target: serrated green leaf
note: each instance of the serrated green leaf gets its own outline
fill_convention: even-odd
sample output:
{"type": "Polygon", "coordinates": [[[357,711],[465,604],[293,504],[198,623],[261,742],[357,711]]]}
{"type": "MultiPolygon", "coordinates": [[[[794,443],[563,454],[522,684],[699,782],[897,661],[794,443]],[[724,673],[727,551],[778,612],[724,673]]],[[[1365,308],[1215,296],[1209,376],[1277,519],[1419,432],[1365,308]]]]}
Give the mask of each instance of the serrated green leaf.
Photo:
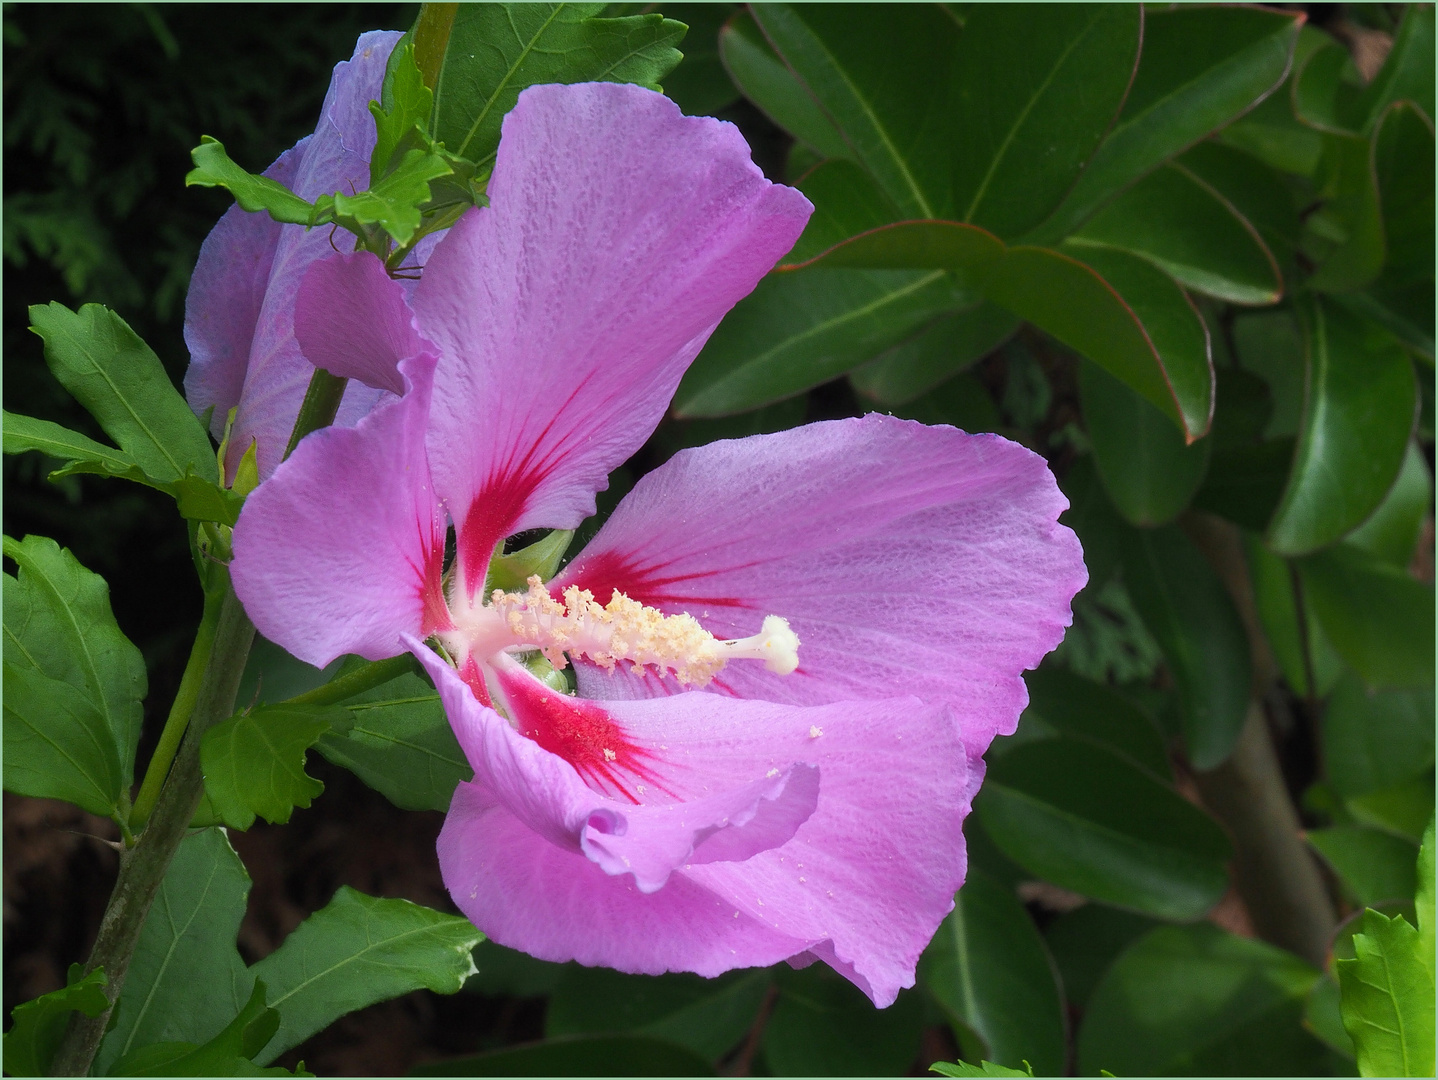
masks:
{"type": "Polygon", "coordinates": [[[1434,586],[1421,583],[1402,570],[1352,546],[1341,544],[1298,562],[1306,603],[1337,651],[1372,688],[1422,688],[1434,685],[1434,586]]]}
{"type": "Polygon", "coordinates": [[[325,786],[304,772],[306,751],[337,723],[344,724],[349,720],[343,711],[330,706],[262,705],[217,724],[204,734],[199,755],[207,794],[214,809],[229,827],[248,830],[258,814],[271,823],[285,824],[295,808],[307,808],[325,786]]]}
{"type": "Polygon", "coordinates": [[[942,1075],[957,1077],[1032,1077],[1034,1074],[1030,1065],[1026,1071],[1008,1068],[986,1060],[977,1066],[961,1060],[953,1063],[939,1061],[930,1065],[929,1071],[942,1075]]]}
{"type": "Polygon", "coordinates": [[[438,993],[455,993],[475,969],[470,953],[484,936],[465,919],[437,912],[403,900],[373,898],[343,886],[325,908],[310,916],[272,953],[249,970],[269,987],[268,1003],[281,1014],[280,1029],[255,1060],[264,1065],[344,1014],[422,987],[438,993]]]}
{"type": "Polygon", "coordinates": [[[1434,1073],[1434,983],[1431,971],[1418,954],[1419,934],[1401,915],[1389,918],[1369,908],[1363,915],[1362,931],[1352,939],[1357,957],[1337,961],[1343,1023],[1354,1044],[1360,1073],[1365,1076],[1428,1076],[1434,1073]]]}
{"type": "Polygon", "coordinates": [[[370,184],[372,189],[387,174],[394,162],[395,151],[408,141],[413,133],[425,137],[433,107],[433,92],[425,83],[416,62],[414,45],[407,43],[395,49],[388,64],[382,94],[383,102],[370,102],[370,110],[376,121],[376,143],[370,159],[370,184]]]}
{"type": "Polygon", "coordinates": [[[1219,826],[1150,773],[1093,743],[1061,736],[1021,745],[993,761],[974,807],[988,833],[1005,854],[1037,877],[1105,902],[1168,919],[1192,919],[1206,912],[1221,896],[1228,881],[1223,867],[1230,850],[1219,826]]]}
{"type": "Polygon", "coordinates": [[[208,434],[170,381],[155,354],[118,315],[98,304],[86,304],[76,313],[54,302],[29,308],[32,329],[44,339],[46,361],[56,378],[96,419],[102,428],[148,477],[160,482],[178,481],[192,473],[211,483],[218,482],[218,470],[208,434]]]}
{"type": "Polygon", "coordinates": [[[72,1012],[79,1011],[90,1017],[97,1017],[110,1007],[110,1002],[102,988],[109,983],[105,972],[99,967],[81,977],[81,964],[71,964],[65,987],[15,1007],[12,1013],[13,1025],[3,1038],[3,1070],[11,1076],[49,1076],[49,1066],[63,1039],[72,1012]]]}
{"type": "Polygon", "coordinates": [[[421,208],[431,201],[431,182],[450,175],[455,171],[444,156],[431,150],[416,148],[405,152],[401,160],[380,180],[365,191],[350,196],[340,192],[319,197],[315,205],[315,224],[333,221],[361,235],[365,234],[367,226],[380,226],[401,246],[409,243],[421,225],[421,208]]]}
{"type": "Polygon", "coordinates": [[[955,1025],[961,1048],[968,1056],[994,1059],[1012,1068],[1030,1060],[1044,1076],[1062,1073],[1065,1053],[1065,1020],[1053,966],[1039,933],[1015,893],[980,873],[971,870],[955,901],[955,909],[945,919],[919,961],[918,978],[955,1025]],[[982,1048],[964,1045],[970,1031],[983,1041],[982,1048]]]}
{"type": "MultiPolygon", "coordinates": [[[[84,568],[72,554],[45,537],[29,536],[22,541],[4,538],[4,554],[18,564],[18,577],[4,576],[5,663],[65,684],[89,706],[102,725],[94,733],[100,744],[108,743],[116,765],[114,798],[130,786],[143,717],[142,702],[147,692],[147,673],[142,655],[119,629],[110,606],[109,589],[104,579],[84,568]]],[[[7,786],[10,769],[24,761],[23,755],[13,759],[6,753],[7,786]]]]}
{"type": "Polygon", "coordinates": [[[501,122],[523,89],[534,84],[597,81],[632,82],[658,91],[660,81],[682,58],[677,46],[685,31],[684,25],[656,14],[609,19],[599,17],[603,4],[534,3],[530,4],[464,4],[458,8],[439,64],[430,134],[452,153],[485,167],[493,158],[499,142],[501,122]]]}
{"type": "Polygon", "coordinates": [[[262,1069],[250,1060],[274,1034],[279,1022],[278,1013],[265,1004],[266,990],[263,982],[256,981],[247,1001],[226,1027],[203,1045],[181,1042],[166,1042],[144,1046],[126,1055],[113,1065],[110,1076],[277,1076],[312,1075],[304,1072],[292,1073],[282,1068],[262,1069]]]}
{"type": "Polygon", "coordinates": [[[202,136],[201,143],[190,152],[195,168],[185,176],[185,186],[222,187],[231,192],[242,209],[249,212],[267,212],[277,222],[309,226],[313,223],[315,207],[275,180],[246,171],[230,159],[222,143],[209,136],[202,136]]]}
{"type": "Polygon", "coordinates": [[[1206,923],[1185,927],[1160,927],[1139,940],[1118,959],[1092,994],[1077,1042],[1079,1074],[1096,1075],[1101,1068],[1126,1076],[1197,1075],[1318,1075],[1324,1071],[1326,1050],[1300,1026],[1304,998],[1321,974],[1288,952],[1256,940],[1237,937],[1206,923]]]}
{"type": "Polygon", "coordinates": [[[1208,438],[1188,445],[1182,432],[1151,403],[1094,363],[1082,362],[1079,377],[1085,421],[1099,474],[1115,506],[1134,525],[1160,525],[1172,520],[1186,508],[1206,476],[1212,442],[1208,438]]]}
{"type": "Polygon", "coordinates": [[[664,92],[688,116],[715,115],[738,99],[740,92],[726,71],[719,54],[719,37],[721,28],[739,5],[700,2],[667,5],[666,14],[689,27],[683,40],[683,58],[680,65],[664,77],[664,92]]]}
{"type": "Polygon", "coordinates": [[[181,842],[144,922],[117,1007],[114,1025],[104,1038],[96,1057],[96,1071],[103,1075],[121,1058],[156,1043],[203,1045],[220,1034],[249,1001],[254,981],[235,945],[250,888],[250,878],[222,829],[211,828],[192,833],[181,842]]]}

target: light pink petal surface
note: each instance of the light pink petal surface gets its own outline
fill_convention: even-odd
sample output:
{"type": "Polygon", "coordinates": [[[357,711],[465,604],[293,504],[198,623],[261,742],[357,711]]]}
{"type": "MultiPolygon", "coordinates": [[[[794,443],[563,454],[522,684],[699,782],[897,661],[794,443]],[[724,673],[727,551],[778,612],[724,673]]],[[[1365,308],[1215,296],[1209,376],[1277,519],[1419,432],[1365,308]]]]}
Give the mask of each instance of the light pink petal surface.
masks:
{"type": "Polygon", "coordinates": [[[426,354],[405,362],[400,369],[412,387],[405,397],[389,401],[352,428],[329,428],[313,433],[275,473],[249,496],[234,532],[231,571],[237,596],[261,633],[307,663],[322,667],[340,655],[356,653],[374,661],[404,652],[401,633],[427,633],[448,623],[440,583],[446,531],[444,519],[430,485],[424,438],[435,359],[426,354]]]}
{"type": "Polygon", "coordinates": [[[404,392],[398,362],[434,348],[423,341],[413,324],[404,287],[388,276],[380,259],[368,251],[345,255],[332,254],[313,263],[303,277],[295,304],[294,319],[295,336],[306,361],[337,376],[359,380],[369,386],[396,394],[404,392]]]}
{"type": "MultiPolygon", "coordinates": [[[[294,335],[294,306],[302,279],[313,262],[334,252],[353,249],[353,237],[341,230],[283,225],[276,247],[267,290],[255,327],[231,447],[233,466],[252,440],[256,441],[260,477],[268,477],[280,462],[314,367],[304,358],[294,335]]],[[[386,63],[400,32],[374,31],[360,36],[352,59],[336,65],[315,134],[306,143],[303,157],[292,179],[293,190],[306,200],[337,191],[350,193],[368,188],[369,159],[375,140],[374,121],[367,108],[369,101],[379,98],[386,63]]],[[[349,384],[337,421],[342,426],[352,425],[380,400],[382,392],[358,383],[349,384]]]]}
{"type": "MultiPolygon", "coordinates": [[[[726,774],[696,798],[642,806],[610,797],[587,785],[572,764],[521,734],[492,709],[480,703],[451,667],[415,638],[407,638],[408,645],[432,676],[461,746],[475,772],[474,784],[484,787],[510,813],[550,844],[581,855],[611,875],[631,875],[642,893],[660,889],[675,869],[693,857],[709,860],[741,858],[787,842],[813,811],[819,794],[819,772],[811,766],[786,761],[781,768],[726,774]]],[[[738,727],[753,721],[756,704],[722,701],[696,694],[661,703],[621,702],[611,711],[621,730],[637,725],[652,729],[655,705],[665,717],[700,712],[709,726],[738,727]]],[[[520,669],[514,679],[502,678],[506,700],[512,709],[518,703],[516,680],[527,680],[532,695],[565,699],[520,669]]],[[[650,745],[656,771],[662,772],[666,753],[650,745]]],[[[515,721],[523,727],[526,713],[521,707],[515,721]]]]}
{"type": "Polygon", "coordinates": [[[735,127],[709,118],[687,118],[665,97],[632,85],[603,83],[529,87],[505,120],[486,207],[469,211],[436,248],[412,300],[421,332],[441,350],[431,444],[436,484],[459,528],[459,561],[469,589],[479,588],[492,546],[505,536],[530,527],[572,527],[590,513],[610,471],[641,445],[658,422],[683,372],[722,316],[757,283],[800,233],[812,208],[800,192],[765,181],[735,127]]]}
{"type": "MultiPolygon", "coordinates": [[[[729,664],[711,686],[716,692],[801,704],[912,694],[951,706],[972,755],[981,755],[996,734],[1011,734],[1028,697],[1020,675],[1058,644],[1071,620],[1070,600],[1087,578],[1078,541],[1056,518],[1067,504],[1041,457],[1008,440],[872,414],[683,451],[639,481],[584,552],[554,580],[553,593],[576,583],[605,601],[615,588],[669,613],[687,611],[718,637],[755,634],[766,614],[785,616],[800,639],[798,671],[777,677],[756,664],[729,664]]],[[[612,675],[581,665],[581,692],[599,698],[675,692],[651,676],[612,675]]]]}

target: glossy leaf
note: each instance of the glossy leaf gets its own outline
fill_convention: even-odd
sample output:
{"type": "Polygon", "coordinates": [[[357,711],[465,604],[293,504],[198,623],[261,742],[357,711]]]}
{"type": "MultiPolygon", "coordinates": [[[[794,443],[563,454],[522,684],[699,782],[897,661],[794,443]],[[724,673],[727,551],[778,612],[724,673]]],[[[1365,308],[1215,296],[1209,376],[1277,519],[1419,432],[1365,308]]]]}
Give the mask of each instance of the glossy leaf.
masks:
{"type": "Polygon", "coordinates": [[[1101,206],[1138,179],[1204,137],[1243,114],[1284,80],[1302,19],[1269,9],[1194,5],[1146,12],[1140,64],[1116,123],[1060,207],[1034,234],[1035,242],[1053,242],[1072,233],[1101,206]]]}
{"type": "Polygon", "coordinates": [[[849,158],[852,152],[839,129],[768,43],[751,15],[743,10],[725,23],[719,38],[720,55],[730,76],[746,97],[777,125],[828,159],[849,158]]]}
{"type": "Polygon", "coordinates": [[[1380,505],[1401,469],[1414,419],[1417,390],[1410,362],[1400,346],[1387,333],[1336,305],[1317,298],[1304,309],[1308,380],[1304,416],[1291,477],[1267,534],[1268,545],[1280,554],[1305,554],[1332,543],[1364,521],[1380,505]]]}
{"type": "Polygon", "coordinates": [[[1404,783],[1426,772],[1434,763],[1434,700],[1432,688],[1368,692],[1360,678],[1350,673],[1339,682],[1323,713],[1322,743],[1328,778],[1341,796],[1359,795],[1404,783]]]}
{"type": "Polygon", "coordinates": [[[1164,927],[1154,930],[1123,954],[1093,993],[1078,1039],[1079,1074],[1096,1076],[1102,1068],[1124,1076],[1191,1075],[1316,1075],[1323,1071],[1323,1049],[1299,1024],[1304,998],[1321,974],[1288,952],[1256,940],[1237,937],[1206,923],[1187,927],[1164,927]]]}
{"type": "Polygon", "coordinates": [[[1367,905],[1385,901],[1411,899],[1415,891],[1415,865],[1418,852],[1417,844],[1380,830],[1356,825],[1340,825],[1322,829],[1309,830],[1306,835],[1309,844],[1316,849],[1351,892],[1358,903],[1367,905]]]}
{"type": "Polygon", "coordinates": [[[1145,916],[1100,904],[1089,903],[1056,917],[1045,929],[1045,941],[1058,969],[1066,1000],[1081,1008],[1086,1008],[1091,994],[1111,965],[1131,944],[1157,925],[1154,920],[1145,916]]]}
{"type": "Polygon", "coordinates": [[[1216,903],[1227,885],[1223,864],[1229,856],[1228,844],[1217,824],[1150,773],[1091,743],[1061,736],[1019,746],[993,762],[975,806],[985,829],[1005,854],[1042,879],[1098,900],[1168,919],[1193,919],[1216,903]]]}
{"type": "Polygon", "coordinates": [[[884,405],[900,405],[918,398],[996,349],[1018,329],[1019,321],[1017,317],[991,303],[983,303],[941,317],[912,337],[851,372],[851,383],[865,396],[884,405]]]}
{"type": "Polygon", "coordinates": [[[1095,213],[1071,238],[1071,242],[1115,247],[1148,258],[1183,285],[1231,303],[1260,305],[1276,303],[1284,287],[1276,260],[1252,224],[1211,185],[1183,166],[1172,162],[1157,169],[1095,213]]]}
{"type": "Polygon", "coordinates": [[[1172,166],[1186,171],[1211,188],[1258,231],[1265,245],[1283,263],[1282,248],[1295,246],[1300,236],[1300,223],[1294,195],[1281,174],[1259,158],[1241,149],[1211,139],[1201,142],[1173,161],[1172,166]]]}
{"type": "Polygon", "coordinates": [[[1216,514],[1247,529],[1260,532],[1267,527],[1286,487],[1294,452],[1294,439],[1281,438],[1246,446],[1214,447],[1208,461],[1207,473],[1192,500],[1192,507],[1216,514]]]}
{"type": "Polygon", "coordinates": [[[550,997],[545,1014],[546,1037],[627,1033],[652,1037],[682,1046],[705,1060],[715,1061],[737,1045],[754,1023],[773,980],[768,971],[735,971],[711,980],[688,974],[670,974],[659,976],[628,975],[602,968],[571,966],[565,968],[550,997]]]}
{"type": "Polygon", "coordinates": [[[860,990],[825,965],[816,963],[799,971],[776,969],[780,992],[763,1034],[763,1058],[774,1075],[809,1076],[867,1076],[896,1075],[907,1069],[917,1055],[924,1014],[917,994],[902,991],[895,1004],[878,1011],[860,990]]]}
{"type": "Polygon", "coordinates": [[[1406,99],[1416,102],[1431,120],[1435,117],[1435,80],[1433,60],[1435,41],[1433,8],[1422,5],[1412,5],[1405,10],[1397,35],[1382,68],[1364,91],[1361,103],[1364,119],[1364,130],[1371,130],[1389,103],[1406,99]]]}
{"type": "Polygon", "coordinates": [[[1343,1023],[1354,1043],[1360,1072],[1367,1076],[1428,1076],[1434,1072],[1434,980],[1430,969],[1419,956],[1419,932],[1400,916],[1389,918],[1371,909],[1364,912],[1362,932],[1354,936],[1356,958],[1337,961],[1343,1023]]]}
{"type": "Polygon", "coordinates": [[[1320,623],[1336,650],[1370,687],[1432,687],[1434,677],[1434,586],[1424,585],[1397,568],[1349,545],[1341,545],[1301,561],[1299,566],[1309,610],[1320,623]]]}
{"type": "Polygon", "coordinates": [[[501,120],[513,107],[520,92],[532,84],[597,81],[631,82],[657,90],[661,79],[681,61],[677,47],[685,31],[683,24],[654,13],[611,19],[599,17],[603,4],[534,3],[517,5],[465,4],[458,8],[437,65],[438,78],[433,87],[436,100],[429,133],[454,154],[485,167],[492,161],[499,142],[501,120]]]}
{"type": "Polygon", "coordinates": [[[254,981],[235,945],[246,907],[251,879],[222,829],[210,828],[189,834],[179,846],[143,925],[116,1012],[115,1025],[105,1038],[96,1057],[97,1072],[105,1074],[118,1059],[153,1043],[185,1043],[202,1045],[221,1033],[242,1010],[250,997],[254,981]]]}
{"type": "Polygon", "coordinates": [[[1063,1071],[1065,1048],[1065,1021],[1052,961],[1034,924],[1015,893],[979,872],[970,871],[955,904],[920,960],[919,979],[954,1024],[964,1054],[1016,1068],[1027,1060],[1040,1075],[1057,1075],[1063,1071]],[[981,1040],[982,1046],[969,1046],[970,1032],[981,1040]]]}
{"type": "Polygon", "coordinates": [[[1381,205],[1388,264],[1385,268],[1385,279],[1396,283],[1432,279],[1434,263],[1434,133],[1431,119],[1409,102],[1398,102],[1382,114],[1374,139],[1373,164],[1381,205]]]}
{"type": "MultiPolygon", "coordinates": [[[[1237,120],[1215,133],[1213,140],[1253,156],[1267,166],[1281,173],[1308,178],[1315,174],[1322,151],[1322,134],[1295,118],[1287,87],[1280,87],[1237,120]]],[[[1291,68],[1298,69],[1311,49],[1312,37],[1308,32],[1311,28],[1306,25],[1300,30],[1291,68]]]]}
{"type": "Polygon", "coordinates": [[[210,483],[218,481],[217,462],[206,431],[170,381],[155,354],[119,316],[98,304],[86,304],[76,313],[54,302],[29,308],[32,329],[44,339],[46,362],[61,384],[86,407],[116,444],[150,477],[163,482],[181,480],[192,472],[210,483]]]}
{"type": "Polygon", "coordinates": [[[996,432],[1003,426],[998,409],[984,383],[971,373],[960,373],[917,398],[889,408],[893,415],[931,425],[947,424],[968,432],[996,432]]]}
{"type": "Polygon", "coordinates": [[[1300,66],[1296,64],[1291,86],[1291,97],[1295,115],[1304,123],[1320,131],[1352,134],[1363,126],[1363,109],[1359,100],[1363,90],[1363,80],[1346,46],[1328,35],[1316,30],[1322,41],[1300,66]]]}
{"type": "Polygon", "coordinates": [[[47,1076],[52,1059],[59,1048],[73,1012],[79,1011],[90,1017],[97,1017],[111,1005],[103,989],[109,983],[105,972],[98,968],[81,977],[81,964],[71,964],[65,987],[19,1005],[12,1012],[13,1023],[3,1040],[3,1070],[11,1076],[47,1076]]]}
{"type": "MultiPolygon", "coordinates": [[[[802,234],[780,265],[785,269],[812,261],[836,246],[871,231],[895,224],[900,216],[898,209],[859,166],[847,160],[823,161],[799,179],[796,185],[814,205],[814,211],[802,234]]],[[[876,237],[859,241],[862,257],[848,263],[863,268],[947,268],[941,261],[932,265],[914,264],[904,258],[905,248],[887,240],[887,230],[876,237]]],[[[998,243],[982,231],[956,224],[951,231],[983,242],[990,251],[998,251],[998,243]]],[[[925,239],[922,232],[912,232],[912,225],[898,231],[922,243],[925,239]]]]}
{"type": "Polygon", "coordinates": [[[1305,358],[1302,331],[1292,309],[1281,310],[1241,313],[1233,319],[1230,330],[1238,366],[1246,373],[1255,374],[1267,384],[1273,407],[1269,421],[1262,435],[1265,440],[1296,436],[1300,427],[1304,405],[1305,358]]]}
{"type": "Polygon", "coordinates": [[[1109,687],[1050,663],[1024,674],[1029,691],[1029,705],[1025,715],[1033,714],[1066,736],[1092,741],[1125,757],[1163,779],[1169,779],[1170,768],[1162,736],[1152,721],[1126,697],[1109,687]]]}
{"type": "Polygon", "coordinates": [[[1303,697],[1319,697],[1327,694],[1344,670],[1342,660],[1333,649],[1319,623],[1308,612],[1300,625],[1297,575],[1289,562],[1270,552],[1255,535],[1245,533],[1243,539],[1246,559],[1258,614],[1267,640],[1290,687],[1303,697]],[[1317,686],[1309,687],[1309,669],[1317,686]]]}
{"type": "Polygon", "coordinates": [[[474,969],[470,953],[483,937],[466,919],[437,912],[404,900],[372,898],[343,885],[327,906],[304,921],[275,951],[251,967],[252,974],[268,986],[268,1002],[282,1017],[278,1031],[255,1060],[264,1065],[346,1013],[423,987],[442,994],[457,992],[474,969]]]}
{"type": "Polygon", "coordinates": [[[1158,529],[1132,530],[1125,535],[1121,544],[1124,579],[1137,610],[1161,647],[1178,692],[1188,757],[1197,769],[1212,769],[1228,757],[1243,725],[1248,707],[1251,671],[1248,642],[1243,625],[1222,583],[1199,551],[1175,525],[1158,529]]]}
{"type": "MultiPolygon", "coordinates": [[[[107,759],[114,755],[115,798],[130,785],[143,716],[142,701],[148,691],[144,658],[118,627],[110,605],[109,589],[104,579],[83,567],[68,550],[43,537],[29,536],[22,541],[4,538],[4,555],[17,563],[18,576],[4,576],[5,661],[8,665],[67,685],[76,715],[90,715],[77,704],[85,701],[97,722],[94,737],[107,759]]],[[[19,767],[25,758],[6,749],[7,787],[11,768],[19,767]]],[[[39,684],[32,684],[30,693],[39,692],[39,684]]]]}
{"type": "Polygon", "coordinates": [[[567,1037],[498,1050],[476,1056],[420,1064],[411,1071],[411,1076],[530,1076],[543,1077],[566,1076],[699,1076],[716,1075],[709,1063],[688,1050],[654,1038],[630,1035],[600,1035],[567,1037]]]}
{"type": "Polygon", "coordinates": [[[1138,525],[1166,524],[1186,508],[1206,475],[1211,445],[1209,439],[1187,445],[1181,432],[1154,406],[1096,364],[1082,363],[1079,375],[1085,421],[1099,474],[1115,506],[1131,522],[1138,525]]]}
{"type": "Polygon", "coordinates": [[[666,14],[689,27],[682,42],[683,58],[679,66],[664,77],[664,91],[688,116],[715,115],[738,99],[741,93],[723,66],[719,50],[719,35],[732,9],[726,4],[702,3],[680,3],[666,6],[666,14]]]}
{"type": "Polygon", "coordinates": [[[943,271],[851,271],[827,270],[769,276],[724,319],[683,379],[674,399],[673,413],[680,418],[711,417],[746,411],[799,393],[838,376],[885,351],[952,306],[956,288],[943,271]]]}
{"type": "Polygon", "coordinates": [[[228,826],[242,830],[250,828],[258,814],[275,825],[287,822],[295,808],[307,808],[325,786],[304,772],[306,752],[338,720],[348,719],[336,708],[279,704],[260,706],[219,723],[204,734],[200,754],[206,793],[214,810],[228,826]]]}
{"type": "Polygon", "coordinates": [[[1307,283],[1316,290],[1346,292],[1366,286],[1378,276],[1386,258],[1386,240],[1371,141],[1359,135],[1326,134],[1321,162],[1322,194],[1326,200],[1321,211],[1308,219],[1310,236],[1316,233],[1315,225],[1326,223],[1327,244],[1314,246],[1309,257],[1319,264],[1307,283]]]}

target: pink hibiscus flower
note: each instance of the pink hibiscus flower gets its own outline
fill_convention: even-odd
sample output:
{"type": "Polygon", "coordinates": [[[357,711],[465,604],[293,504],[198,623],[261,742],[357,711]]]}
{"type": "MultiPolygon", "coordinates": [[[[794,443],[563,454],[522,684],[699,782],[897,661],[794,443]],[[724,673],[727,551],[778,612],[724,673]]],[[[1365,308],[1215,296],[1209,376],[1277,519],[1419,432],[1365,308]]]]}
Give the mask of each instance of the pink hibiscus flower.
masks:
{"type": "Polygon", "coordinates": [[[594,495],[655,428],[679,379],[720,319],[794,243],[812,209],[799,192],[765,181],[733,126],[683,115],[663,97],[629,85],[531,87],[506,119],[486,208],[471,210],[435,248],[411,297],[364,254],[320,261],[305,279],[296,304],[297,337],[315,364],[350,358],[372,383],[402,391],[353,427],[311,434],[249,499],[234,534],[234,585],[262,633],[313,665],[353,652],[375,660],[410,648],[430,673],[476,777],[457,790],[438,845],[441,868],[455,902],[493,940],[540,957],[649,973],[682,970],[711,976],[732,968],[822,958],[883,1006],[914,981],[915,964],[965,876],[962,824],[982,773],[981,754],[996,733],[1011,732],[1027,699],[1021,675],[1060,641],[1085,573],[1077,540],[1055,520],[1066,505],[1041,457],[1002,439],[871,415],[684,451],[639,481],[586,550],[554,580],[515,594],[485,592],[486,571],[498,544],[524,529],[573,527],[595,510],[594,495]],[[551,689],[525,661],[539,655],[576,668],[578,697],[551,689]]]}

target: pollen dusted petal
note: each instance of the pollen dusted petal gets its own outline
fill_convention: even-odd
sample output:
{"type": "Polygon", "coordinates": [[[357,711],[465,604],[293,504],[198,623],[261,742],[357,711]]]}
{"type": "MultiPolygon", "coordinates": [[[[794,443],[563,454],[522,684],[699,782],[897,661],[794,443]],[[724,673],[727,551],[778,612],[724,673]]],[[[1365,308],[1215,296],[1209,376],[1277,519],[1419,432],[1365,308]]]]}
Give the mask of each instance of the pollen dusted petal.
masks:
{"type": "Polygon", "coordinates": [[[260,632],[306,662],[320,667],[349,652],[375,660],[403,653],[401,633],[427,633],[443,628],[449,616],[439,589],[446,527],[430,484],[424,441],[434,357],[421,356],[405,362],[400,369],[411,387],[405,397],[384,404],[354,428],[326,428],[306,438],[287,461],[249,496],[234,531],[232,573],[236,592],[260,632]]]}
{"type": "MultiPolygon", "coordinates": [[[[800,705],[908,694],[951,706],[972,757],[981,755],[995,735],[1011,733],[1028,698],[1021,674],[1057,645],[1071,620],[1070,600],[1087,579],[1079,543],[1056,519],[1067,504],[1041,457],[1005,439],[871,415],[685,450],[638,481],[588,547],[550,584],[553,590],[576,586],[601,595],[614,588],[668,613],[688,612],[716,637],[739,637],[757,631],[765,614],[783,615],[801,640],[798,670],[784,678],[753,664],[729,664],[713,687],[718,691],[800,705]]],[[[673,682],[578,665],[581,693],[602,699],[678,692],[673,682]]]]}
{"type": "Polygon", "coordinates": [[[465,586],[472,593],[481,586],[491,550],[505,536],[530,527],[571,528],[594,511],[594,493],[606,486],[608,474],[643,443],[660,419],[681,376],[719,320],[793,244],[813,209],[801,193],[765,180],[735,127],[710,118],[686,117],[664,97],[631,84],[595,83],[529,87],[505,119],[486,207],[470,210],[437,247],[413,296],[420,329],[441,351],[431,445],[437,487],[455,517],[465,586]]]}

